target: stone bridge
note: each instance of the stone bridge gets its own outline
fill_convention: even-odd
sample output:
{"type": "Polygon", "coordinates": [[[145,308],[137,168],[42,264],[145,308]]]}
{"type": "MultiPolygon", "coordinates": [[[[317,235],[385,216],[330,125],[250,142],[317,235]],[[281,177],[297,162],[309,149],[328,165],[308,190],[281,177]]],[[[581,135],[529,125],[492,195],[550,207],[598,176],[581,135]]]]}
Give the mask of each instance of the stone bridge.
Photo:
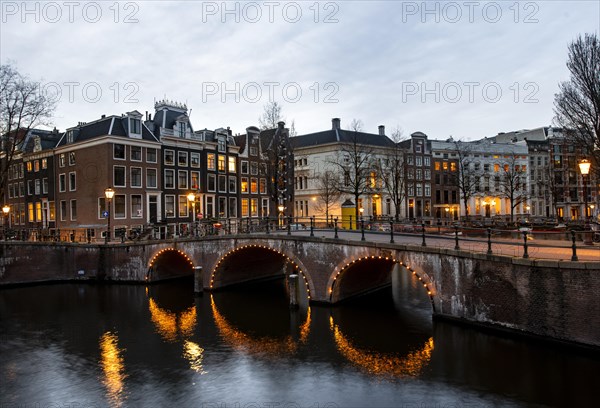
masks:
{"type": "Polygon", "coordinates": [[[351,297],[376,290],[391,283],[393,272],[410,274],[430,298],[434,316],[452,319],[585,345],[600,346],[600,302],[596,299],[600,288],[600,262],[574,262],[528,259],[398,243],[367,242],[319,237],[274,235],[215,236],[198,240],[155,241],[136,244],[88,245],[83,244],[1,243],[0,284],[72,279],[141,282],[154,282],[196,273],[198,285],[205,290],[217,290],[248,281],[298,275],[297,296],[312,303],[333,304],[351,297]]]}

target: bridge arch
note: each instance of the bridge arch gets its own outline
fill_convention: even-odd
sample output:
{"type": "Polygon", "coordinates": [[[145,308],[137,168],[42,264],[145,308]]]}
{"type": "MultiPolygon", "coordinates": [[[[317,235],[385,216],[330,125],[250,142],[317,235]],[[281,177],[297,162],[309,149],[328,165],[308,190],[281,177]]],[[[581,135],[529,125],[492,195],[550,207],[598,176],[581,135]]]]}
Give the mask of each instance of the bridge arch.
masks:
{"type": "Polygon", "coordinates": [[[314,291],[314,285],[303,264],[296,256],[266,245],[258,244],[248,244],[232,248],[219,258],[211,272],[209,286],[210,291],[231,285],[259,279],[265,279],[270,277],[296,274],[302,278],[300,289],[305,288],[307,300],[311,301],[311,295],[314,291]],[[243,266],[241,274],[235,269],[239,266],[243,266]]]}
{"type": "Polygon", "coordinates": [[[146,281],[171,279],[180,277],[193,275],[194,271],[194,263],[188,254],[181,250],[173,247],[168,247],[160,250],[153,255],[148,264],[148,267],[145,278],[146,281]]]}
{"type": "Polygon", "coordinates": [[[327,291],[330,303],[337,303],[350,297],[370,292],[378,289],[391,283],[391,272],[394,267],[403,267],[417,279],[429,296],[433,311],[435,314],[435,304],[434,300],[435,286],[432,281],[426,273],[418,271],[396,257],[389,255],[363,255],[343,262],[337,266],[330,277],[327,287],[327,291]],[[374,275],[369,275],[370,281],[370,286],[364,286],[361,280],[365,275],[365,269],[370,266],[382,268],[374,275]]]}

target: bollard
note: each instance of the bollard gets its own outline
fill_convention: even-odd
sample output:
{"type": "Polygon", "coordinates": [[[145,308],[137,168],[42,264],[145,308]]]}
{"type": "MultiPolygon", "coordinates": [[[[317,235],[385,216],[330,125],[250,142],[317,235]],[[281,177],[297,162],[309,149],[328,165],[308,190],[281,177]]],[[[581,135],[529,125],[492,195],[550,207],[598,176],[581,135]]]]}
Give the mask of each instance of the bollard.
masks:
{"type": "Polygon", "coordinates": [[[425,233],[425,223],[422,223],[422,244],[420,244],[424,247],[426,246],[425,233]]]}
{"type": "Polygon", "coordinates": [[[361,230],[361,241],[365,241],[364,224],[364,220],[361,216],[360,222],[361,230]]]}
{"type": "Polygon", "coordinates": [[[291,225],[292,217],[290,216],[288,216],[287,231],[287,235],[291,235],[291,225]]]}
{"type": "Polygon", "coordinates": [[[576,251],[576,238],[575,231],[573,230],[571,230],[572,240],[572,254],[571,261],[578,261],[578,257],[576,251]]]}
{"type": "Polygon", "coordinates": [[[334,221],[334,238],[336,239],[340,238],[338,236],[338,227],[337,222],[338,224],[338,218],[336,217],[334,221]]]}
{"type": "Polygon", "coordinates": [[[313,215],[310,219],[310,237],[314,237],[314,217],[313,215]]]}
{"type": "Polygon", "coordinates": [[[298,298],[297,294],[298,290],[298,275],[296,274],[290,274],[288,278],[289,291],[290,297],[290,308],[292,309],[296,309],[299,307],[298,302],[298,298]]]}
{"type": "Polygon", "coordinates": [[[491,228],[489,227],[488,226],[487,231],[488,245],[487,254],[490,255],[492,254],[492,250],[491,235],[491,228]]]}
{"type": "Polygon", "coordinates": [[[529,257],[528,253],[527,238],[527,230],[523,231],[524,247],[524,249],[523,258],[527,258],[529,257]]]}
{"type": "Polygon", "coordinates": [[[459,244],[458,231],[458,225],[456,225],[454,226],[455,230],[455,250],[459,250],[460,248],[459,244]]]}
{"type": "Polygon", "coordinates": [[[202,295],[203,288],[202,269],[203,271],[202,266],[195,266],[193,267],[194,271],[194,293],[197,297],[202,295]]]}
{"type": "Polygon", "coordinates": [[[390,221],[390,243],[394,243],[394,234],[393,225],[393,221],[390,221]]]}

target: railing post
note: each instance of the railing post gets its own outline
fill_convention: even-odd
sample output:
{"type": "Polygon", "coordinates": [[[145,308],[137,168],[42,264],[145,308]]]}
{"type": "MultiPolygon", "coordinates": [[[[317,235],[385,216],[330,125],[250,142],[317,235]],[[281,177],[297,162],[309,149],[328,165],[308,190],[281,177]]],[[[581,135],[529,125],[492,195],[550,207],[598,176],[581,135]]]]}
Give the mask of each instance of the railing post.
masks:
{"type": "Polygon", "coordinates": [[[489,226],[487,229],[487,235],[488,245],[487,254],[490,255],[492,254],[492,250],[491,235],[491,229],[489,226]]]}
{"type": "Polygon", "coordinates": [[[310,219],[310,237],[314,237],[314,214],[310,219]]]}
{"type": "Polygon", "coordinates": [[[270,230],[270,225],[269,227],[270,221],[268,215],[266,218],[266,234],[269,234],[270,233],[269,228],[270,230]]]}
{"type": "Polygon", "coordinates": [[[291,235],[291,226],[292,216],[290,215],[288,215],[287,231],[287,235],[291,235]]]}
{"type": "Polygon", "coordinates": [[[390,243],[394,243],[394,234],[393,225],[393,221],[394,220],[390,221],[390,243]]]}
{"type": "Polygon", "coordinates": [[[364,226],[364,220],[361,216],[360,222],[361,230],[361,241],[365,241],[364,226]]]}
{"type": "Polygon", "coordinates": [[[459,250],[460,248],[459,244],[458,231],[458,225],[456,225],[454,226],[455,232],[455,250],[459,250]]]}
{"type": "Polygon", "coordinates": [[[571,230],[572,240],[572,254],[571,261],[578,261],[578,257],[576,251],[576,238],[575,231],[573,230],[571,230]]]}
{"type": "Polygon", "coordinates": [[[527,235],[528,233],[525,229],[523,232],[524,245],[524,249],[523,258],[527,258],[529,257],[528,252],[527,239],[527,235]]]}
{"type": "Polygon", "coordinates": [[[250,234],[250,217],[248,217],[246,221],[247,221],[247,233],[250,234]]]}
{"type": "Polygon", "coordinates": [[[336,239],[340,238],[338,236],[338,218],[336,217],[334,221],[334,238],[336,239]]]}
{"type": "Polygon", "coordinates": [[[424,247],[426,246],[425,233],[425,223],[422,223],[422,244],[420,244],[424,247]]]}

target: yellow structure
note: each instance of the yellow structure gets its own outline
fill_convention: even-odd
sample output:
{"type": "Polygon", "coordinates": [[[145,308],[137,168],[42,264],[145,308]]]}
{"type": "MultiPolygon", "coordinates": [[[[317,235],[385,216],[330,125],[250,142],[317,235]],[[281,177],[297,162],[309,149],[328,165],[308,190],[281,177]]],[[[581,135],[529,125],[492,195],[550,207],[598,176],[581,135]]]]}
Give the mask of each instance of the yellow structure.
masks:
{"type": "Polygon", "coordinates": [[[341,205],[342,221],[342,229],[354,229],[356,224],[355,211],[355,205],[349,198],[341,205]]]}

